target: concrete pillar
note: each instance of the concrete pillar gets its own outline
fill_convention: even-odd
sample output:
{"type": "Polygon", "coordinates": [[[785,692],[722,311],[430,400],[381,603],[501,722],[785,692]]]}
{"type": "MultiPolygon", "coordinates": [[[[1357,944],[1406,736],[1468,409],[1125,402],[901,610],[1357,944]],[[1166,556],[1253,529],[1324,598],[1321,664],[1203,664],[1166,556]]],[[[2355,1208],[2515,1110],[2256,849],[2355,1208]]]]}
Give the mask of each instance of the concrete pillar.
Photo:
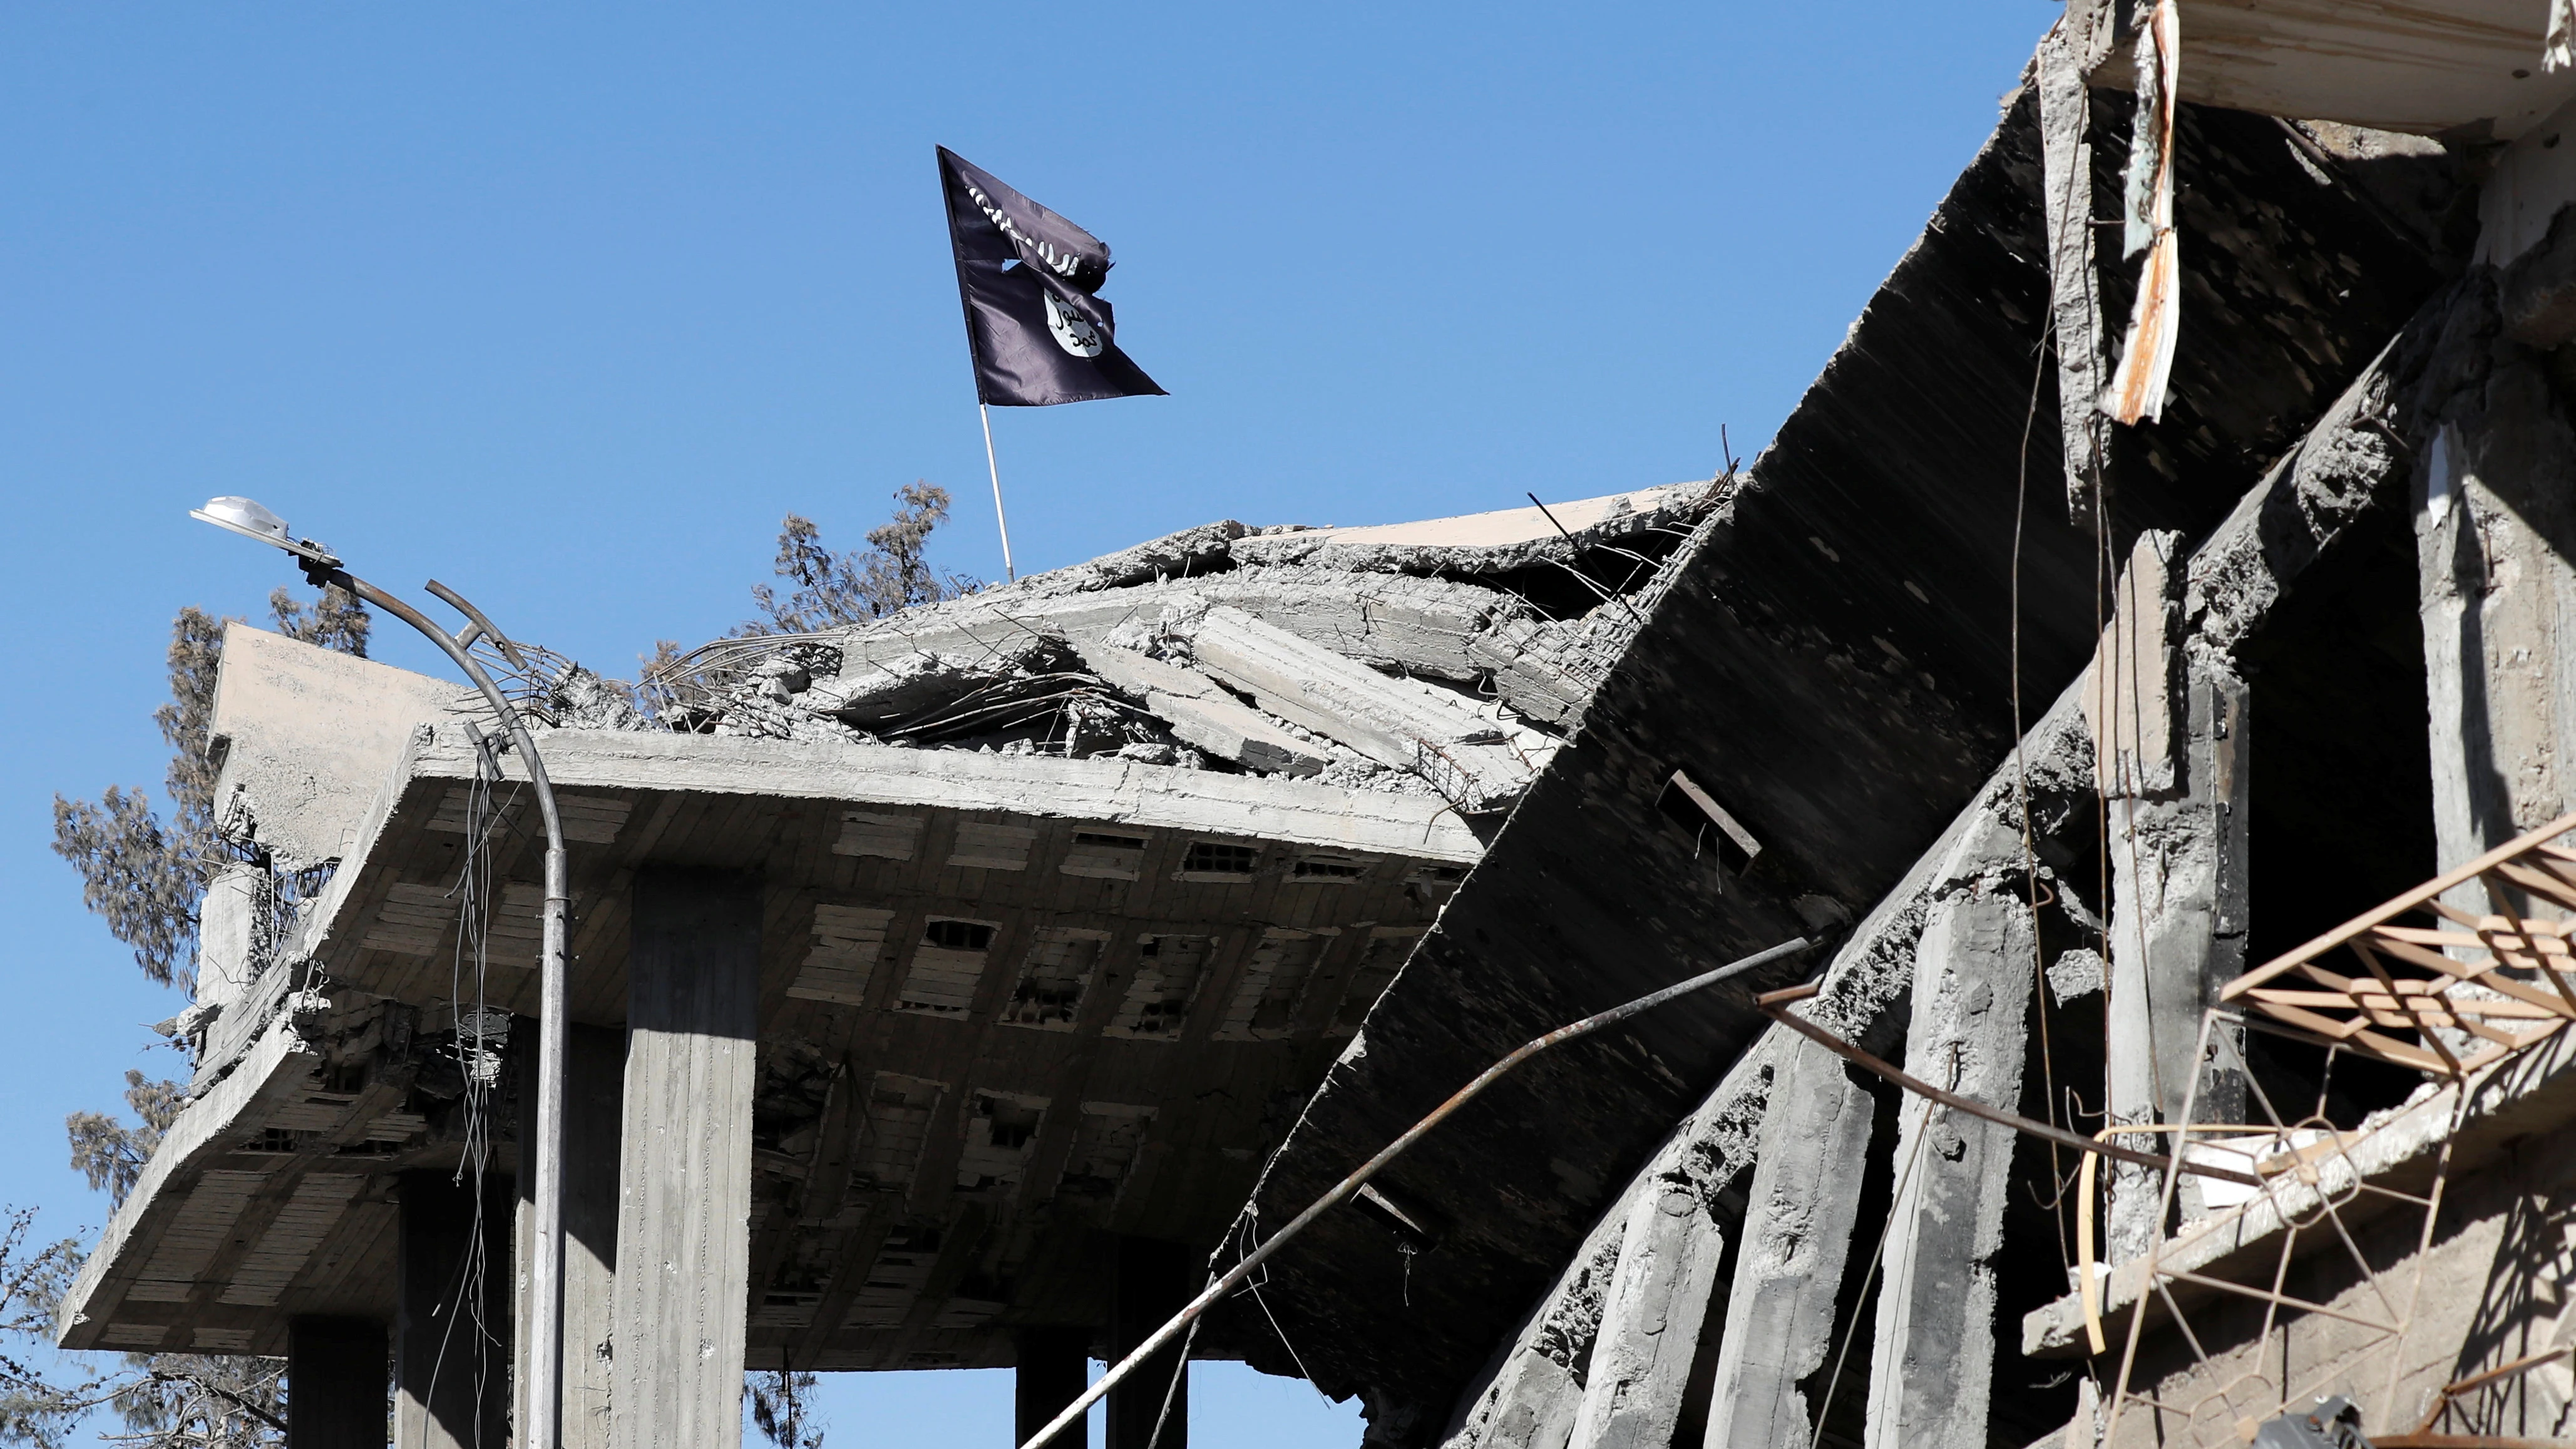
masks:
{"type": "MultiPolygon", "coordinates": [[[[2008,1176],[2016,1140],[2014,1130],[1965,1113],[1907,1098],[1896,1145],[1897,1182],[1877,1307],[1875,1365],[1867,1404],[1865,1444],[1875,1449],[1984,1449],[1996,1342],[1994,1254],[2000,1249],[2008,1176]]],[[[1982,1103],[2017,1111],[2021,1091],[2029,1001],[2034,979],[2033,922],[2014,882],[1986,879],[1964,884],[1934,902],[1917,947],[1905,1063],[1907,1072],[1982,1103]]]]}
{"type": "Polygon", "coordinates": [[[260,929],[272,887],[266,870],[234,861],[216,868],[200,902],[194,1002],[200,1005],[230,1008],[247,997],[254,976],[261,965],[260,929]]]}
{"type": "MultiPolygon", "coordinates": [[[[2111,1118],[2122,1124],[2177,1121],[2189,1096],[2196,1121],[2241,1122],[2245,1108],[2238,1053],[2213,1043],[2210,1063],[2195,1057],[2203,1012],[2245,964],[2249,803],[2247,688],[2224,653],[2184,639],[2177,535],[2152,533],[2140,537],[2116,590],[2113,621],[2096,655],[2084,697],[2109,813],[2108,847],[2112,877],[2107,1050],[2111,1118]]],[[[2108,1257],[2115,1263],[2144,1253],[2160,1233],[2161,1176],[2121,1164],[2109,1176],[2108,1257]]],[[[2139,1133],[2128,1144],[2162,1152],[2170,1140],[2139,1133]]],[[[2190,1211],[2198,1186],[2187,1179],[2183,1207],[2190,1211]]]]}
{"type": "MultiPolygon", "coordinates": [[[[2224,1047],[2213,1036],[2208,1060],[2195,1056],[2204,1011],[2246,966],[2249,795],[2247,685],[2224,657],[2191,653],[2182,670],[2184,724],[2171,791],[2111,799],[2109,843],[2113,877],[2108,1044],[2112,1115],[2117,1122],[2179,1122],[2187,1100],[2196,1122],[2242,1123],[2246,1109],[2240,1042],[2224,1047]]],[[[2109,1258],[2116,1263],[2143,1254],[2159,1233],[2160,1174],[2124,1165],[2113,1171],[2109,1258]]],[[[2181,1183],[2183,1212],[2196,1214],[2197,1178],[2181,1183]]],[[[2130,1144],[2163,1153],[2172,1141],[2141,1134],[2130,1144]]]]}
{"type": "Polygon", "coordinates": [[[380,1449],[387,1443],[388,1339],[385,1324],[371,1319],[296,1317],[289,1322],[287,1449],[380,1449]]]}
{"type": "Polygon", "coordinates": [[[394,1352],[394,1449],[483,1449],[506,1442],[511,1396],[510,1376],[513,1291],[509,1248],[515,1186],[507,1176],[487,1173],[479,1200],[471,1174],[461,1184],[453,1171],[425,1170],[401,1173],[398,1186],[399,1256],[394,1352]]]}
{"type": "MultiPolygon", "coordinates": [[[[2576,579],[2576,437],[2536,358],[2509,343],[2495,344],[2481,376],[2451,401],[2426,453],[2415,513],[2426,668],[2438,865],[2447,870],[2566,811],[2576,757],[2576,579]]],[[[2480,914],[2493,908],[2474,882],[2445,899],[2480,914]]]]}
{"type": "MultiPolygon", "coordinates": [[[[563,1424],[563,1449],[608,1449],[610,1438],[611,1315],[615,1272],[619,1160],[626,1033],[621,1029],[571,1023],[567,1032],[564,1211],[565,1215],[563,1424]]],[[[518,1323],[531,1323],[532,1253],[534,1246],[533,1164],[519,1174],[517,1261],[518,1323]]],[[[523,1150],[535,1139],[533,1075],[522,1080],[520,1140],[523,1150]]],[[[520,1392],[528,1382],[527,1363],[536,1346],[522,1338],[516,1363],[520,1392]]],[[[525,1401],[516,1400],[517,1422],[527,1423],[525,1401]]],[[[535,1040],[533,1024],[523,1039],[535,1040]]]]}
{"type": "Polygon", "coordinates": [[[1571,1442],[1573,1449],[1665,1449],[1671,1442],[1724,1254],[1724,1235],[1695,1191],[1667,1180],[1647,1179],[1631,1187],[1617,1267],[1606,1298],[1571,1442]]]}
{"type": "MultiPolygon", "coordinates": [[[[1014,1395],[1016,1443],[1025,1444],[1087,1387],[1090,1329],[1030,1326],[1014,1331],[1015,1367],[1014,1395]]],[[[1077,1424],[1049,1443],[1079,1449],[1085,1431],[1077,1424]]]]}
{"type": "MultiPolygon", "coordinates": [[[[1117,1238],[1110,1360],[1120,1361],[1189,1301],[1204,1282],[1203,1257],[1178,1244],[1125,1237],[1117,1238]]],[[[1177,1344],[1148,1362],[1107,1395],[1106,1449],[1187,1449],[1188,1387],[1186,1370],[1177,1344]],[[1170,1414],[1157,1444],[1154,1427],[1162,1413],[1167,1387],[1172,1387],[1170,1414]]]]}
{"type": "Polygon", "coordinates": [[[1871,1139],[1875,1104],[1837,1057],[1798,1037],[1782,1049],[1764,1117],[1715,1375],[1704,1449],[1761,1444],[1801,1444],[1811,1432],[1814,1413],[1798,1386],[1823,1366],[1832,1341],[1837,1298],[1857,1217],[1863,1165],[1871,1139]]]}
{"type": "Polygon", "coordinates": [[[623,1449],[678,1445],[733,1449],[740,1443],[748,1274],[748,1229],[761,892],[757,880],[719,873],[653,868],[638,872],[633,889],[628,1038],[624,1076],[614,1288],[612,1298],[612,1442],[623,1449]]]}

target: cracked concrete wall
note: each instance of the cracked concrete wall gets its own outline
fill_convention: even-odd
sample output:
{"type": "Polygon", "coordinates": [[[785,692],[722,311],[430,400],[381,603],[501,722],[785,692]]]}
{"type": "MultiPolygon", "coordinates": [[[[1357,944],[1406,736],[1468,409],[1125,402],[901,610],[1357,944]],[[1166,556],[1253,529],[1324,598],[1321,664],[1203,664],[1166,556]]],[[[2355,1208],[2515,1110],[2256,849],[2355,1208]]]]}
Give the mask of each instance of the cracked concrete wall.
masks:
{"type": "MultiPolygon", "coordinates": [[[[2576,1340],[2576,1316],[2559,1287],[2576,1275],[2576,1161],[2547,1138],[2531,1138],[2486,1170],[2453,1177],[2430,1249],[2418,1253],[2423,1226],[2418,1212],[2388,1212],[2352,1230],[2374,1278],[2364,1276],[2338,1242],[2325,1241],[2291,1266],[2282,1290],[2348,1316],[2282,1313],[2266,1334],[2261,1303],[2242,1299],[2197,1307],[2191,1322],[2210,1358],[2203,1364],[2169,1327],[2146,1335],[2134,1382],[2177,1412],[2127,1406],[2106,1443],[2119,1449],[2213,1449],[2242,1443],[2237,1421],[2251,1410],[2267,1413],[2255,1372],[2275,1381],[2289,1364],[2294,1395],[2340,1389],[2363,1403],[2365,1433],[2382,1439],[2417,1428],[2443,1385],[2576,1340]],[[2394,1336],[2369,1325],[2393,1320],[2405,1331],[2394,1336]]],[[[2576,1428],[2576,1375],[2564,1357],[2468,1398],[2435,1432],[2512,1436],[2514,1442],[2559,1442],[2576,1428]]]]}
{"type": "Polygon", "coordinates": [[[415,725],[460,716],[485,718],[483,706],[465,687],[256,629],[236,620],[226,624],[208,743],[220,762],[214,790],[215,823],[227,836],[266,848],[287,869],[300,869],[341,857],[349,834],[401,754],[415,725]]]}

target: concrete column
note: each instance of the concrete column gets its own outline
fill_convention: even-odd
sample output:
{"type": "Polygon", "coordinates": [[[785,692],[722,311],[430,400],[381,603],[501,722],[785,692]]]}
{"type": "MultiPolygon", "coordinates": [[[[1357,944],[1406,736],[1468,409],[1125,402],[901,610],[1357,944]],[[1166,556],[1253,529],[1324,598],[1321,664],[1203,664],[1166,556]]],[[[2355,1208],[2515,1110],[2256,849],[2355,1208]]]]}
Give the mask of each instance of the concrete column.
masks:
{"type": "MultiPolygon", "coordinates": [[[[2246,1111],[2240,1042],[2230,1049],[2213,1038],[2208,1061],[2195,1056],[2203,1013],[2246,964],[2249,793],[2247,687],[2226,659],[2194,652],[2182,670],[2184,722],[2172,791],[2111,799],[2109,843],[2113,878],[2108,1042],[2112,1115],[2117,1122],[2179,1122],[2188,1098],[2194,1120],[2208,1123],[2242,1122],[2246,1111]]],[[[2160,1174],[2124,1165],[2113,1171],[2108,1257],[2116,1263],[2143,1254],[2159,1234],[2160,1174]]],[[[2197,1178],[2181,1184],[2185,1215],[2196,1212],[2197,1178]]],[[[2142,1134],[2131,1143],[2159,1153],[2169,1148],[2142,1134]]]]}
{"type": "Polygon", "coordinates": [[[1631,1187],[1618,1264],[1609,1287],[1571,1442],[1573,1449],[1666,1449],[1670,1444],[1724,1254],[1723,1233],[1695,1192],[1667,1180],[1648,1179],[1631,1187]]]}
{"type": "MultiPolygon", "coordinates": [[[[2112,877],[2107,1046],[2111,1118],[2122,1124],[2177,1121],[2189,1097],[2196,1121],[2241,1122],[2245,1097],[2237,1053],[2213,1043],[2210,1063],[2195,1057],[2203,1013],[2225,983],[2244,970],[2248,863],[2247,687],[2223,652],[2183,639],[2181,570],[2175,566],[2176,535],[2142,535],[2117,587],[2113,620],[2093,663],[2084,701],[2109,812],[2108,847],[2112,877]]],[[[2143,1254],[2159,1234],[2160,1175],[2123,1164],[2109,1174],[2108,1255],[2114,1263],[2143,1254]]],[[[2129,1144],[2161,1152],[2170,1141],[2139,1133],[2129,1144]]],[[[2193,1209],[2198,1184],[2186,1181],[2183,1207],[2193,1209]]]]}
{"type": "Polygon", "coordinates": [[[230,1008],[246,997],[260,965],[259,928],[272,887],[266,870],[237,862],[220,865],[214,872],[201,899],[194,1001],[199,1005],[230,1008]]]}
{"type": "MultiPolygon", "coordinates": [[[[1205,1279],[1203,1258],[1182,1245],[1121,1236],[1117,1241],[1110,1360],[1123,1359],[1190,1300],[1205,1279]]],[[[1105,1449],[1146,1449],[1154,1441],[1156,1421],[1162,1413],[1167,1386],[1173,1386],[1171,1410],[1155,1449],[1187,1449],[1188,1389],[1186,1368],[1176,1345],[1148,1362],[1108,1394],[1105,1449]]]]}
{"type": "MultiPolygon", "coordinates": [[[[1016,1443],[1025,1444],[1087,1387],[1090,1329],[1032,1326],[1014,1332],[1015,1364],[1014,1398],[1016,1443]]],[[[1077,1449],[1085,1433],[1077,1424],[1049,1443],[1077,1449]]]]}
{"type": "Polygon", "coordinates": [[[1798,1386],[1824,1366],[1835,1325],[1835,1310],[1858,1210],[1863,1165],[1871,1138],[1875,1104],[1835,1056],[1799,1037],[1783,1048],[1766,1107],[1716,1369],[1704,1449],[1733,1449],[1740,1445],[1804,1443],[1815,1415],[1798,1386]]]}
{"type": "MultiPolygon", "coordinates": [[[[619,1159],[626,1033],[620,1029],[571,1023],[567,1032],[564,1207],[565,1211],[563,1449],[608,1449],[610,1436],[611,1316],[615,1270],[619,1159]]],[[[518,1322],[529,1323],[534,1240],[533,1165],[519,1175],[516,1288],[519,1295],[518,1322]]],[[[533,1076],[522,1084],[520,1140],[523,1150],[534,1138],[533,1076]]],[[[522,1394],[528,1381],[527,1362],[537,1345],[522,1340],[516,1361],[522,1394]]],[[[525,1401],[516,1399],[518,1422],[527,1423],[525,1401]]],[[[535,1040],[533,1025],[523,1039],[535,1040]]]]}
{"type": "MultiPolygon", "coordinates": [[[[1938,1106],[1923,1116],[1923,1103],[1908,1097],[1896,1145],[1897,1181],[1877,1307],[1875,1364],[1867,1404],[1865,1444],[1874,1449],[1984,1449],[1995,1347],[1995,1254],[1999,1249],[2015,1132],[1977,1117],[1938,1106]]],[[[1917,947],[1905,1065],[1909,1073],[1991,1106],[2017,1110],[2021,1090],[2029,999],[2034,977],[2033,924],[2014,883],[1989,879],[1967,882],[1935,901],[1917,947]]]]}
{"type": "Polygon", "coordinates": [[[385,1324],[371,1319],[296,1317],[289,1322],[287,1449],[380,1449],[387,1443],[388,1339],[385,1324]]]}
{"type": "Polygon", "coordinates": [[[622,1449],[680,1445],[733,1449],[740,1443],[747,1296],[752,1097],[754,1089],[761,890],[756,879],[655,867],[638,873],[633,890],[628,1033],[621,1128],[615,1275],[611,1308],[612,1442],[622,1449]]]}
{"type": "Polygon", "coordinates": [[[515,1187],[507,1176],[487,1173],[479,1202],[472,1176],[460,1183],[452,1169],[403,1172],[399,1180],[399,1267],[394,1352],[394,1444],[397,1449],[486,1449],[506,1442],[509,1416],[513,1289],[509,1249],[515,1187]]]}
{"type": "MultiPolygon", "coordinates": [[[[2576,751],[2576,576],[2576,439],[2537,359],[2506,342],[2493,347],[2482,376],[2453,399],[2426,452],[2416,511],[2422,625],[2428,680],[2435,829],[2440,867],[2453,867],[2566,811],[2576,751]]],[[[2445,899],[2480,914],[2493,908],[2474,882],[2445,899]]]]}

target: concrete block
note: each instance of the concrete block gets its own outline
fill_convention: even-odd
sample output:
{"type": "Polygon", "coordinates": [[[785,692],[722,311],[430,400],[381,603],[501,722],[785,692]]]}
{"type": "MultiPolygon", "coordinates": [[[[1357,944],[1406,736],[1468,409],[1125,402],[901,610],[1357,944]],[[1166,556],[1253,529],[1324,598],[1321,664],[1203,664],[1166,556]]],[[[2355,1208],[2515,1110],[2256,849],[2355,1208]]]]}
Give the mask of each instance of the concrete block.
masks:
{"type": "Polygon", "coordinates": [[[263,921],[269,888],[267,873],[245,864],[227,863],[215,869],[200,903],[194,1001],[198,1006],[224,1010],[238,1005],[248,994],[263,960],[257,933],[263,921]]]}
{"type": "Polygon", "coordinates": [[[383,785],[416,725],[463,715],[488,722],[488,713],[466,687],[304,643],[234,621],[226,625],[208,746],[220,763],[214,792],[216,821],[225,833],[257,841],[292,869],[342,857],[350,842],[347,836],[383,785]]]}

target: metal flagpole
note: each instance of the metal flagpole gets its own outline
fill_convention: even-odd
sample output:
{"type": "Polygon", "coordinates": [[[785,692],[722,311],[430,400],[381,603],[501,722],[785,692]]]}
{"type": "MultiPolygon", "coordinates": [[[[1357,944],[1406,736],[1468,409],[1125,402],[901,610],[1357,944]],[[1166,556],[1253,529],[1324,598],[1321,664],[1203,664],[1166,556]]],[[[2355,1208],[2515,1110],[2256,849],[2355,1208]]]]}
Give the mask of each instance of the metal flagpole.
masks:
{"type": "Polygon", "coordinates": [[[1013,564],[1003,503],[989,420],[989,406],[979,401],[979,409],[987,451],[997,518],[1008,579],[1015,582],[1016,574],[1013,564]]]}

